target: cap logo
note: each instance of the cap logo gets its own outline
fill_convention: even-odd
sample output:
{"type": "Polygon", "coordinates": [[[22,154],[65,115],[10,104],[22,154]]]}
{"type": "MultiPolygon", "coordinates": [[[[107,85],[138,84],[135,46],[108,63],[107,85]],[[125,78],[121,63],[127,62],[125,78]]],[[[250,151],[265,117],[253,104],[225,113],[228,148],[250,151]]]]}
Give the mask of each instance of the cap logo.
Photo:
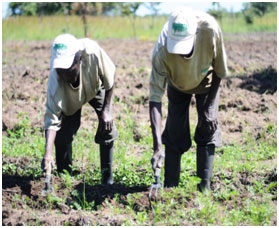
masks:
{"type": "Polygon", "coordinates": [[[55,44],[54,46],[54,50],[60,50],[67,49],[67,46],[64,44],[55,44]]]}
{"type": "Polygon", "coordinates": [[[186,24],[177,23],[173,23],[172,26],[173,31],[173,35],[179,37],[186,37],[188,33],[187,30],[188,32],[188,28],[186,24]]]}

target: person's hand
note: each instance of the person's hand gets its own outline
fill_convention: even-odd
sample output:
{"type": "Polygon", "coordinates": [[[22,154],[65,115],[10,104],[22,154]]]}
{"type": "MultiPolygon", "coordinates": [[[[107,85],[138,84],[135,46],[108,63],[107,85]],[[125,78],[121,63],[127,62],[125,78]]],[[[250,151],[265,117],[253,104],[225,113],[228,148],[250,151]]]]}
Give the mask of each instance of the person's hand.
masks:
{"type": "Polygon", "coordinates": [[[113,119],[110,111],[107,111],[105,110],[101,113],[100,118],[100,127],[99,125],[100,129],[98,129],[102,132],[110,132],[112,130],[113,124],[113,119]]]}
{"type": "Polygon", "coordinates": [[[201,117],[198,124],[198,128],[205,134],[212,134],[216,131],[218,126],[218,122],[216,118],[212,118],[213,115],[212,115],[209,113],[214,111],[209,109],[209,111],[202,112],[204,113],[201,117]]]}
{"type": "Polygon", "coordinates": [[[152,168],[154,172],[155,176],[160,176],[160,172],[163,165],[165,156],[165,151],[164,153],[163,149],[157,149],[159,150],[155,150],[151,160],[152,168]]]}
{"type": "Polygon", "coordinates": [[[55,169],[54,168],[54,161],[53,156],[44,156],[44,157],[41,163],[41,168],[43,172],[44,177],[45,175],[49,164],[50,166],[51,164],[51,170],[55,169]]]}

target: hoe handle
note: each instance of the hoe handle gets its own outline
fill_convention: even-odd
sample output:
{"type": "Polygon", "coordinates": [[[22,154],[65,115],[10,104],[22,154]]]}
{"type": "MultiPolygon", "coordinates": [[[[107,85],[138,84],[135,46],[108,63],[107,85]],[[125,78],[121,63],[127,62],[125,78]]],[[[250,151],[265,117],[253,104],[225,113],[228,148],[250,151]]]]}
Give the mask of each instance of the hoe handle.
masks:
{"type": "Polygon", "coordinates": [[[51,168],[52,165],[50,160],[48,164],[47,163],[46,172],[46,176],[51,176],[51,172],[52,166],[51,168]]]}
{"type": "Polygon", "coordinates": [[[47,187],[48,185],[47,189],[50,185],[51,175],[51,171],[52,167],[50,166],[52,166],[51,161],[47,164],[46,171],[46,178],[45,181],[47,187]]]}

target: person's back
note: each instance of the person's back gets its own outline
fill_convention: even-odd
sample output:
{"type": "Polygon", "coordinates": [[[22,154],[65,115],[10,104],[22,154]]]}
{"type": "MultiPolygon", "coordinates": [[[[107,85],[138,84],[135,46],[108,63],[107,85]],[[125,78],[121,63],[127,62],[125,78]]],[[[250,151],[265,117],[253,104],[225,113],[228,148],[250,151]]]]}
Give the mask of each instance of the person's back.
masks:
{"type": "MultiPolygon", "coordinates": [[[[202,12],[195,12],[195,16],[197,21],[197,28],[194,43],[194,48],[191,56],[182,58],[183,55],[171,53],[168,51],[167,44],[167,40],[168,36],[167,32],[169,27],[168,22],[164,25],[163,29],[153,51],[152,63],[153,71],[151,81],[155,80],[159,81],[168,80],[168,83],[173,87],[184,93],[204,93],[208,91],[208,86],[204,86],[198,87],[207,75],[210,70],[214,69],[218,77],[222,78],[227,74],[225,49],[223,48],[222,33],[215,19],[211,16],[202,12]]],[[[163,87],[166,83],[161,83],[159,92],[157,92],[155,87],[154,93],[151,86],[150,100],[159,102],[158,97],[162,97],[163,87]]],[[[157,85],[153,87],[159,86],[157,85]]]]}

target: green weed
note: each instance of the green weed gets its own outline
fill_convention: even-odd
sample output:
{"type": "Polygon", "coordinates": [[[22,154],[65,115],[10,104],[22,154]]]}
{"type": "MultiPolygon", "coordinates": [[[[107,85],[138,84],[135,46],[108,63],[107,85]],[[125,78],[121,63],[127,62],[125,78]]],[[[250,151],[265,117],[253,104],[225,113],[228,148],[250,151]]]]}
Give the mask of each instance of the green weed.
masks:
{"type": "MultiPolygon", "coordinates": [[[[105,205],[111,210],[112,216],[125,215],[128,219],[122,221],[121,225],[152,225],[156,226],[175,225],[228,225],[232,226],[243,225],[273,225],[271,220],[275,215],[276,211],[273,203],[277,196],[276,167],[276,157],[277,145],[275,136],[277,132],[276,125],[270,123],[262,129],[260,138],[256,139],[248,132],[242,136],[247,138],[246,143],[239,145],[227,145],[216,151],[213,181],[215,188],[210,195],[198,194],[196,186],[200,179],[196,177],[196,162],[195,145],[182,157],[180,182],[178,188],[159,190],[159,198],[157,202],[152,201],[150,205],[140,205],[146,194],[140,193],[131,193],[127,195],[115,194],[112,201],[105,199],[104,203],[96,206],[94,200],[90,202],[86,199],[86,185],[93,186],[99,184],[101,179],[99,153],[98,145],[94,143],[94,130],[81,129],[75,138],[73,146],[74,156],[73,169],[81,173],[75,176],[71,176],[66,172],[60,176],[63,186],[63,198],[49,195],[42,204],[48,209],[59,208],[58,205],[67,203],[72,209],[87,211],[101,211],[105,205]],[[82,192],[75,189],[75,182],[83,183],[82,192]],[[68,197],[72,200],[67,202],[68,197]]],[[[153,181],[153,173],[150,162],[152,154],[152,139],[150,127],[146,121],[137,121],[127,104],[116,101],[126,110],[120,120],[115,120],[119,130],[119,139],[115,141],[113,172],[115,183],[129,187],[140,186],[150,186],[153,181]],[[134,141],[133,130],[135,126],[142,137],[140,141],[134,141]]],[[[3,156],[2,174],[11,176],[15,175],[28,177],[33,176],[36,182],[41,175],[40,164],[44,151],[45,140],[41,130],[32,128],[26,116],[20,115],[18,127],[7,136],[3,136],[2,146],[3,156]],[[26,161],[26,165],[20,165],[20,160],[29,157],[33,158],[26,161]],[[10,157],[19,163],[7,162],[10,157]]],[[[16,209],[19,205],[18,201],[23,200],[29,209],[43,206],[36,202],[31,202],[34,198],[25,197],[15,194],[12,205],[16,209]]],[[[54,185],[54,190],[58,191],[59,186],[54,185]]],[[[162,182],[164,170],[162,169],[162,182]]]]}
{"type": "Polygon", "coordinates": [[[71,195],[74,197],[70,204],[71,207],[76,209],[79,210],[92,210],[94,207],[95,206],[95,202],[94,201],[90,202],[87,201],[85,195],[85,189],[83,189],[82,193],[81,193],[76,190],[72,191],[71,195]]]}
{"type": "Polygon", "coordinates": [[[65,170],[64,169],[64,174],[61,174],[60,176],[64,187],[70,191],[71,191],[74,185],[73,182],[73,177],[65,170]]]}

